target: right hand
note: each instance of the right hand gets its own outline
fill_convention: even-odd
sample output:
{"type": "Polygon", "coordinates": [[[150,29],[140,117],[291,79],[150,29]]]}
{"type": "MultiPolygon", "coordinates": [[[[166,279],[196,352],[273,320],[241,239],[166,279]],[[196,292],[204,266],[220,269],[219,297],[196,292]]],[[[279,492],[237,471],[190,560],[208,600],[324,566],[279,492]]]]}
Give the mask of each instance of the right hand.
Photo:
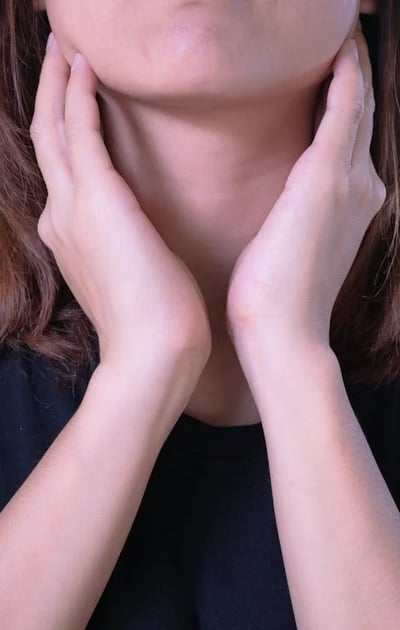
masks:
{"type": "Polygon", "coordinates": [[[141,209],[131,189],[114,168],[102,137],[100,115],[96,98],[97,78],[85,58],[73,72],[54,39],[43,63],[30,131],[38,163],[45,181],[48,193],[47,201],[38,223],[38,236],[52,252],[62,274],[75,297],[93,324],[98,335],[101,356],[132,356],[132,352],[140,346],[143,351],[156,355],[165,350],[195,350],[207,360],[211,347],[211,335],[205,302],[196,281],[183,261],[173,253],[141,209]]]}

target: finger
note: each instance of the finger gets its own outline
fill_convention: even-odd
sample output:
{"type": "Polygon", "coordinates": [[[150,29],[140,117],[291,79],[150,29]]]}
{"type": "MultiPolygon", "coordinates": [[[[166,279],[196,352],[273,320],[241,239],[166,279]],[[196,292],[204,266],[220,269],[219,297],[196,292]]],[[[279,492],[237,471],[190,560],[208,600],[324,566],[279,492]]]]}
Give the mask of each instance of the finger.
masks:
{"type": "Polygon", "coordinates": [[[313,138],[314,138],[325,113],[327,104],[327,97],[329,88],[332,78],[332,71],[325,79],[320,87],[319,95],[318,96],[314,116],[313,138]]]}
{"type": "Polygon", "coordinates": [[[71,73],[66,95],[65,116],[65,132],[74,179],[78,182],[91,177],[99,178],[99,170],[113,168],[111,160],[102,138],[100,115],[96,98],[97,78],[87,61],[81,54],[74,58],[77,65],[71,67],[71,73]]]}
{"type": "Polygon", "coordinates": [[[352,46],[352,40],[346,40],[335,60],[333,67],[333,77],[328,91],[326,111],[315,136],[314,143],[327,160],[332,160],[339,166],[345,165],[346,170],[350,170],[353,152],[358,129],[364,110],[364,83],[357,55],[356,48],[352,46]]]}
{"type": "Polygon", "coordinates": [[[355,38],[357,42],[360,67],[362,72],[364,84],[364,112],[358,130],[353,153],[352,164],[362,163],[364,165],[369,162],[370,150],[373,132],[374,122],[375,101],[374,97],[373,86],[372,67],[370,62],[368,46],[364,36],[361,30],[355,31],[355,38]]]}
{"type": "Polygon", "coordinates": [[[48,189],[59,186],[70,173],[67,155],[65,149],[63,137],[64,111],[65,93],[69,75],[69,67],[68,63],[62,54],[52,33],[49,40],[50,46],[46,52],[42,67],[35,99],[35,108],[30,128],[30,133],[39,167],[43,175],[48,189]]]}

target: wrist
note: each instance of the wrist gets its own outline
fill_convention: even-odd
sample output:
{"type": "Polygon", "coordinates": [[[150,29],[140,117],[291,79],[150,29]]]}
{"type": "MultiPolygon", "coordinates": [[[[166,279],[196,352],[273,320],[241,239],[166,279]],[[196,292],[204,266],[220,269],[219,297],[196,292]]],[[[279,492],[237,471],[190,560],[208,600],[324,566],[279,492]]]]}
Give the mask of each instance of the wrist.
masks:
{"type": "Polygon", "coordinates": [[[108,355],[96,368],[93,373],[83,400],[83,404],[97,405],[102,411],[102,416],[118,417],[120,423],[126,422],[133,427],[141,425],[156,431],[160,429],[162,439],[166,438],[185,407],[199,379],[204,366],[205,357],[199,351],[163,352],[156,355],[149,350],[142,353],[137,351],[129,357],[125,355],[108,355]]]}
{"type": "Polygon", "coordinates": [[[242,368],[248,379],[252,380],[260,373],[267,377],[270,383],[283,378],[282,386],[292,373],[299,375],[307,373],[319,372],[325,369],[340,369],[337,357],[328,343],[324,340],[309,336],[300,331],[291,330],[257,331],[253,329],[252,333],[236,334],[234,343],[242,368]]]}
{"type": "Polygon", "coordinates": [[[281,418],[288,415],[296,418],[302,407],[306,409],[308,402],[329,397],[332,388],[342,387],[342,373],[338,359],[330,347],[299,336],[293,337],[286,336],[281,338],[278,344],[276,339],[272,344],[268,344],[268,339],[252,338],[252,344],[243,345],[238,352],[243,370],[261,417],[262,424],[266,426],[275,418],[281,418]]]}
{"type": "Polygon", "coordinates": [[[112,342],[108,342],[103,339],[99,339],[100,353],[100,365],[107,365],[112,369],[130,372],[135,365],[148,362],[157,363],[169,362],[173,363],[182,361],[186,357],[193,362],[197,362],[202,370],[208,359],[212,348],[211,336],[209,332],[202,334],[198,331],[190,336],[174,335],[170,330],[164,329],[162,333],[153,330],[147,335],[143,334],[138,338],[131,340],[126,336],[112,342]]]}

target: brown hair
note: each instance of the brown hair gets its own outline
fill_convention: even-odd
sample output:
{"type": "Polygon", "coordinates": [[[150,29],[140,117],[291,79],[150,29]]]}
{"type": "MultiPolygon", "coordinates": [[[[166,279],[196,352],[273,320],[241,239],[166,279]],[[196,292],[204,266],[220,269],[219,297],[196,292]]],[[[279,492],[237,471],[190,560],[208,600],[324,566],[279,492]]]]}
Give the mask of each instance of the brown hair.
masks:
{"type": "MultiPolygon", "coordinates": [[[[40,239],[37,232],[37,221],[46,202],[47,190],[35,158],[29,130],[46,41],[50,28],[46,13],[33,11],[32,0],[4,0],[0,5],[0,333],[0,349],[39,352],[53,362],[55,373],[64,381],[75,383],[82,370],[93,370],[99,359],[98,340],[93,326],[71,293],[58,268],[51,252],[40,239]]],[[[400,28],[400,9],[397,0],[381,0],[379,16],[361,16],[363,28],[368,42],[373,69],[376,106],[374,132],[371,151],[376,170],[388,189],[385,204],[369,226],[355,260],[338,296],[332,313],[330,335],[331,346],[339,360],[344,374],[357,383],[375,386],[395,379],[400,371],[400,360],[397,349],[400,339],[400,263],[398,254],[400,210],[399,172],[400,134],[400,107],[398,99],[400,76],[400,53],[398,43],[400,28]]]]}

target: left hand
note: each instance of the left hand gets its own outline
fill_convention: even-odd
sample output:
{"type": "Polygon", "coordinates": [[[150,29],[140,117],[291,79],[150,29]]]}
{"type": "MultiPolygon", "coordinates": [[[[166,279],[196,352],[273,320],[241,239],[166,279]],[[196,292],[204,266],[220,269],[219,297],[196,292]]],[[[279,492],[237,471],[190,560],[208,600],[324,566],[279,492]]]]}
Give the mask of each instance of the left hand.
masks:
{"type": "Polygon", "coordinates": [[[359,58],[353,55],[347,41],[340,50],[333,65],[333,78],[328,90],[326,110],[312,143],[295,164],[287,180],[284,190],[259,231],[242,252],[235,264],[229,284],[226,312],[229,335],[235,338],[257,331],[270,335],[292,333],[329,346],[329,329],[331,315],[336,298],[355,258],[367,228],[386,200],[386,188],[376,172],[370,154],[375,104],[372,85],[372,73],[367,44],[360,28],[355,33],[359,58]]]}

